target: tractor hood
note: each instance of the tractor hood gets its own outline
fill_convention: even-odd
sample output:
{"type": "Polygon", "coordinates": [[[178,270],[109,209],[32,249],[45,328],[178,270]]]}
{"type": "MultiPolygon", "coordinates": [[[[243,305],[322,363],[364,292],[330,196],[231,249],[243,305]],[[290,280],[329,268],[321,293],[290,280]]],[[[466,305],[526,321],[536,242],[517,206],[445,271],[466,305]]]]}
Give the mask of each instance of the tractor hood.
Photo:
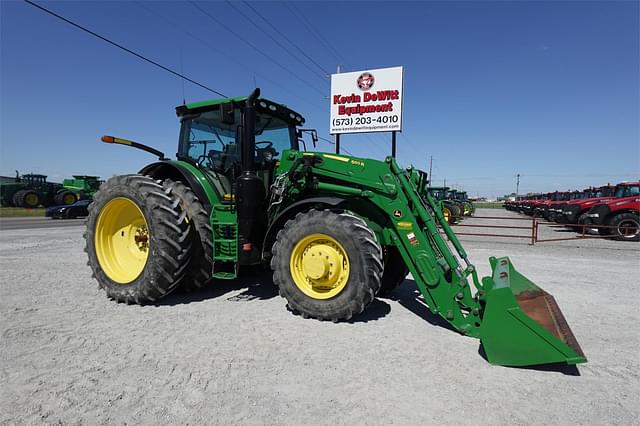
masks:
{"type": "Polygon", "coordinates": [[[299,171],[303,170],[305,162],[313,166],[314,173],[323,175],[338,181],[349,181],[352,187],[358,187],[363,190],[375,190],[394,195],[397,190],[395,180],[389,171],[387,160],[382,161],[322,152],[301,152],[293,150],[286,150],[283,154],[277,169],[277,174],[287,173],[294,169],[299,171]]]}

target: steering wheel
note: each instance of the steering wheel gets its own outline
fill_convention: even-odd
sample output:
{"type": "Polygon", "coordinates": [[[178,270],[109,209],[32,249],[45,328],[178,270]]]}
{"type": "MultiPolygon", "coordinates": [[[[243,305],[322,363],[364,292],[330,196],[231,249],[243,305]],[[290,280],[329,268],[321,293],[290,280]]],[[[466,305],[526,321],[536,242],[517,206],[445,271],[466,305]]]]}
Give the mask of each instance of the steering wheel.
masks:
{"type": "Polygon", "coordinates": [[[264,150],[270,148],[274,145],[273,144],[271,141],[257,141],[255,142],[256,148],[257,151],[259,149],[264,150]],[[262,148],[258,148],[258,145],[267,145],[262,148]]]}
{"type": "Polygon", "coordinates": [[[271,162],[273,158],[277,157],[278,153],[274,147],[273,149],[273,143],[270,141],[256,141],[256,151],[257,161],[266,165],[271,162]],[[258,147],[258,145],[264,145],[264,147],[258,147]]]}

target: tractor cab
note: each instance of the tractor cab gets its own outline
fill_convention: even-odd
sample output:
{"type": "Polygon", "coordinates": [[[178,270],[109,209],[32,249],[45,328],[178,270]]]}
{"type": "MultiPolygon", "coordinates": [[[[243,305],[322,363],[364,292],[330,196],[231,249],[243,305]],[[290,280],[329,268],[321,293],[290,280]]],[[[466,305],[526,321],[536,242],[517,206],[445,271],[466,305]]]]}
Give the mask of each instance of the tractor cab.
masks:
{"type": "Polygon", "coordinates": [[[624,198],[629,197],[640,196],[640,183],[634,182],[629,183],[625,182],[617,185],[615,190],[614,197],[617,198],[624,198]]]}
{"type": "Polygon", "coordinates": [[[247,97],[240,97],[207,101],[183,105],[176,108],[181,124],[178,159],[189,162],[204,170],[220,183],[219,191],[221,196],[228,199],[232,196],[235,180],[245,171],[255,172],[256,176],[261,180],[266,191],[273,180],[274,168],[285,150],[298,150],[302,131],[297,128],[306,121],[301,115],[280,104],[264,99],[253,99],[253,119],[247,117],[247,97]],[[253,128],[252,135],[246,135],[249,127],[253,128]]]}
{"type": "Polygon", "coordinates": [[[33,186],[41,186],[45,184],[46,184],[47,175],[35,174],[23,174],[21,177],[22,181],[27,184],[33,186]]]}
{"type": "Polygon", "coordinates": [[[448,190],[449,192],[449,187],[429,187],[429,191],[434,198],[438,200],[444,200],[447,198],[448,190]]]}

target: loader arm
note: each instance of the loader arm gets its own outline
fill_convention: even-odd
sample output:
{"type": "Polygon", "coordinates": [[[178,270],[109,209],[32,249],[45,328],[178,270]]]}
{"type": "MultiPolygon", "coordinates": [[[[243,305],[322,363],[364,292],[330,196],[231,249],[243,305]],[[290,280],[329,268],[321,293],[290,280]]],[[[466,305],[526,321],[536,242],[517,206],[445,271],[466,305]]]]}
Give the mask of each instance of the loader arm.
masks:
{"type": "MultiPolygon", "coordinates": [[[[397,248],[431,312],[440,316],[463,334],[481,339],[490,362],[503,365],[530,365],[563,362],[573,364],[587,361],[552,297],[515,271],[508,258],[491,259],[493,275],[479,280],[474,266],[470,263],[466,252],[444,218],[437,201],[427,194],[422,197],[408,172],[400,168],[391,156],[383,162],[319,153],[299,153],[291,150],[280,165],[279,173],[286,171],[291,180],[283,196],[291,201],[319,193],[338,193],[368,202],[385,215],[385,223],[377,223],[378,236],[383,245],[392,245],[397,248]],[[441,228],[448,239],[443,238],[441,228]],[[469,277],[474,287],[472,292],[469,277]]],[[[365,220],[372,221],[371,217],[363,213],[365,220]]],[[[287,207],[285,201],[279,208],[287,207]]]]}

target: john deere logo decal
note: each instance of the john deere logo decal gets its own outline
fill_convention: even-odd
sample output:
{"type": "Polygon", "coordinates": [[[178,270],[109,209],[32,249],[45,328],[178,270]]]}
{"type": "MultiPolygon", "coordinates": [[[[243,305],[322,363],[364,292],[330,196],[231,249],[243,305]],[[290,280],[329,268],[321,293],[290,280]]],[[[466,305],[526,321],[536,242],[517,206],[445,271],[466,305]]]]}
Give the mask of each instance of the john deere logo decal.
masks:
{"type": "Polygon", "coordinates": [[[402,213],[401,210],[398,209],[394,210],[393,215],[393,216],[397,218],[401,218],[402,217],[402,213]]]}
{"type": "Polygon", "coordinates": [[[358,77],[357,82],[358,87],[363,91],[368,90],[374,85],[375,79],[373,75],[367,72],[365,72],[358,77]]]}

